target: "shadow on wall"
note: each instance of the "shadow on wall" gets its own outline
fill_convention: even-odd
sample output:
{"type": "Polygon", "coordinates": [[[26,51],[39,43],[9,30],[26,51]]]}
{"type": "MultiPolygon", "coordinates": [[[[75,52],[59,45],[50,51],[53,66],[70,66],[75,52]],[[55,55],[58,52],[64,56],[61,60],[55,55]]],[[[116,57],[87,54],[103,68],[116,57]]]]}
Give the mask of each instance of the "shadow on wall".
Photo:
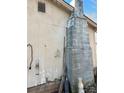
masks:
{"type": "Polygon", "coordinates": [[[97,67],[95,67],[94,70],[94,78],[96,85],[97,83],[97,67]]]}
{"type": "Polygon", "coordinates": [[[95,67],[94,70],[94,83],[90,84],[90,83],[87,84],[84,89],[85,91],[85,93],[97,93],[97,67],[95,67]]]}

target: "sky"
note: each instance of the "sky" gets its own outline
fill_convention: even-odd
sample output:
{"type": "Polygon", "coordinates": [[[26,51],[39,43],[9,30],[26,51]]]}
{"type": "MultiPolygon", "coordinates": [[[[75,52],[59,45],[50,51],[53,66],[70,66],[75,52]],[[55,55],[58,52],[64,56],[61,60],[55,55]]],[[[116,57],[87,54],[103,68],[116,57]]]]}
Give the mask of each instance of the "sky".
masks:
{"type": "MultiPolygon", "coordinates": [[[[97,0],[83,0],[84,4],[83,2],[84,8],[84,14],[93,20],[93,21],[97,22],[97,0]]],[[[73,0],[65,0],[66,2],[71,3],[72,3],[73,0]]]]}

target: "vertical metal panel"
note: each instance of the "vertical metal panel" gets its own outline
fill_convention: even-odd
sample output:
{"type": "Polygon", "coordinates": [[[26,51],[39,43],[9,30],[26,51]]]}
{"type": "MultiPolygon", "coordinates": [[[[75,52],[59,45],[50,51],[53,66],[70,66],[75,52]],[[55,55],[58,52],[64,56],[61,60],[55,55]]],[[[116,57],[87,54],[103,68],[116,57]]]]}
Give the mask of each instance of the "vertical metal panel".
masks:
{"type": "Polygon", "coordinates": [[[78,78],[81,78],[83,80],[84,84],[84,85],[90,82],[92,83],[94,79],[93,73],[93,69],[92,56],[91,50],[89,42],[89,37],[87,21],[82,15],[83,15],[82,11],[79,9],[77,9],[83,6],[78,6],[81,1],[82,0],[76,0],[77,5],[76,9],[70,18],[69,17],[67,32],[66,49],[66,56],[67,70],[68,78],[70,82],[71,86],[72,93],[77,93],[78,91],[78,78]]]}

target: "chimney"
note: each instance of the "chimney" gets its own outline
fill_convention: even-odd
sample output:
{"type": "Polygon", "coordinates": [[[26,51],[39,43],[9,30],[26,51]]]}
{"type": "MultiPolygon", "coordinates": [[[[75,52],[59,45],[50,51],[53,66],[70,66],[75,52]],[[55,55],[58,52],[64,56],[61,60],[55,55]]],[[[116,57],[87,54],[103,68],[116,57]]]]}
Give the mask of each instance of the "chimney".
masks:
{"type": "Polygon", "coordinates": [[[83,1],[81,0],[75,0],[75,8],[74,12],[71,17],[70,17],[68,21],[68,25],[66,33],[66,56],[67,72],[67,77],[70,83],[71,87],[71,89],[72,93],[78,93],[78,79],[79,77],[83,80],[84,86],[88,83],[92,83],[94,80],[93,70],[92,53],[89,41],[89,37],[88,26],[87,21],[83,15],[83,1]]]}

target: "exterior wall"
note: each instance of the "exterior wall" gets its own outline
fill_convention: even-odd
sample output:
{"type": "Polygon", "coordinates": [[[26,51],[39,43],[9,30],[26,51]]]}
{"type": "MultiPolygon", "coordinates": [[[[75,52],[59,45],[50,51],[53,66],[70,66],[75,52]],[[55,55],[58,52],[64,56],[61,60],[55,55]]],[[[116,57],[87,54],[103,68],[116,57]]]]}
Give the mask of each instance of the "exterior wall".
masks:
{"type": "Polygon", "coordinates": [[[43,84],[33,87],[27,89],[27,93],[58,93],[59,85],[60,85],[60,81],[53,81],[55,82],[51,82],[43,84]]]}
{"type": "Polygon", "coordinates": [[[96,52],[96,42],[95,38],[96,40],[95,32],[96,34],[96,29],[92,27],[92,26],[88,24],[89,34],[90,45],[92,50],[92,54],[93,64],[94,67],[97,67],[97,63],[96,52]]]}
{"type": "MultiPolygon", "coordinates": [[[[70,15],[62,9],[59,7],[58,7],[51,2],[51,0],[45,0],[46,8],[46,13],[38,12],[37,6],[38,4],[38,0],[32,0],[27,0],[27,12],[28,10],[27,17],[27,24],[28,28],[27,29],[27,44],[31,43],[33,50],[33,59],[31,67],[32,67],[30,71],[28,68],[27,73],[28,77],[27,75],[28,80],[27,85],[29,87],[35,86],[39,84],[46,83],[46,78],[50,81],[52,81],[57,78],[60,78],[61,74],[62,76],[63,62],[63,45],[66,28],[66,26],[67,20],[70,15]],[[39,63],[39,67],[37,66],[39,63]]],[[[27,47],[27,66],[29,69],[29,66],[31,58],[31,48],[29,47],[27,47]]],[[[39,0],[40,1],[45,1],[43,0],[39,0]]]]}

